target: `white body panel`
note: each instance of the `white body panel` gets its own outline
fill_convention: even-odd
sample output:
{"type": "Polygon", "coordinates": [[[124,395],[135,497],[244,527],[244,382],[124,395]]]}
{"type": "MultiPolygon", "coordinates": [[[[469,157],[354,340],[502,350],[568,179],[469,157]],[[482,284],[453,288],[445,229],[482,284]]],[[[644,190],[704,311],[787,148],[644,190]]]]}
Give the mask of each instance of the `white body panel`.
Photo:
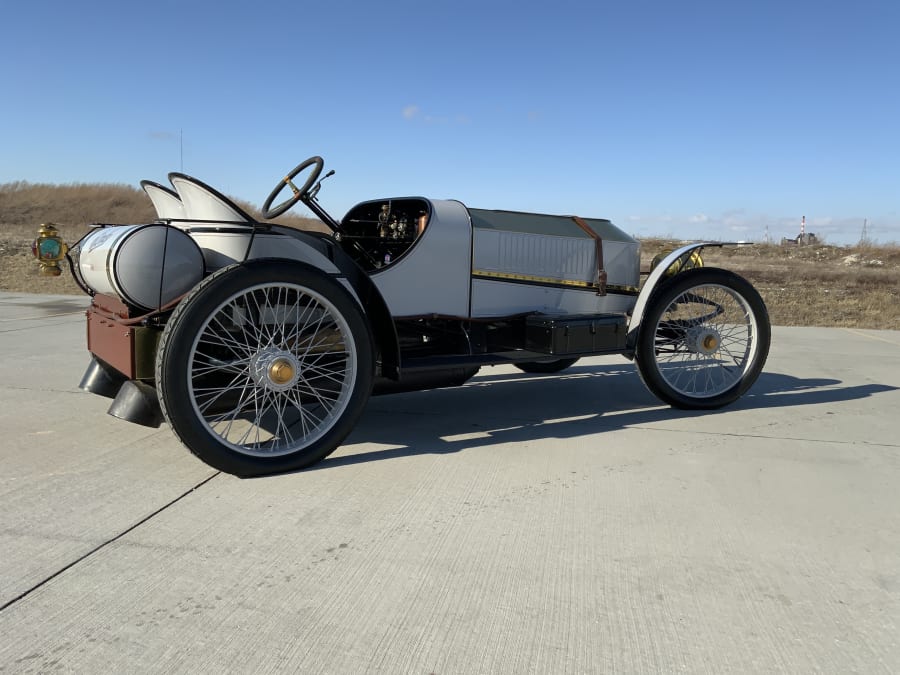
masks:
{"type": "Polygon", "coordinates": [[[609,284],[626,286],[636,289],[640,283],[640,244],[614,241],[603,241],[603,247],[604,267],[607,272],[609,284]]]}
{"type": "Polygon", "coordinates": [[[552,278],[560,280],[592,282],[597,270],[595,242],[591,239],[549,236],[537,234],[480,229],[474,231],[473,258],[473,273],[484,272],[515,274],[552,278]]]}
{"type": "Polygon", "coordinates": [[[252,234],[249,228],[245,230],[237,228],[230,229],[222,228],[218,231],[202,228],[192,227],[186,230],[201,248],[209,272],[246,259],[267,258],[283,258],[308,263],[330,273],[339,272],[338,268],[324,255],[301,240],[287,236],[258,232],[252,239],[252,248],[247,256],[252,234]]]}
{"type": "MultiPolygon", "coordinates": [[[[479,318],[502,316],[527,312],[538,312],[556,315],[594,313],[617,313],[629,311],[635,300],[634,295],[621,295],[611,292],[604,297],[588,286],[596,284],[599,271],[596,242],[591,238],[541,234],[478,227],[474,229],[472,298],[471,307],[472,317],[479,318]],[[479,275],[497,277],[493,279],[478,278],[479,275]]],[[[603,265],[608,284],[631,289],[637,286],[639,279],[639,248],[636,242],[604,239],[602,243],[603,265]]]]}
{"type": "Polygon", "coordinates": [[[497,317],[532,312],[537,312],[554,315],[627,312],[633,305],[635,297],[627,295],[608,294],[602,297],[591,291],[538,286],[506,282],[495,280],[472,279],[472,318],[497,317]]]}
{"type": "Polygon", "coordinates": [[[465,206],[457,201],[433,200],[431,218],[424,232],[404,257],[387,267],[372,273],[371,278],[382,294],[393,317],[429,314],[468,316],[469,306],[471,255],[471,227],[465,206]]]}

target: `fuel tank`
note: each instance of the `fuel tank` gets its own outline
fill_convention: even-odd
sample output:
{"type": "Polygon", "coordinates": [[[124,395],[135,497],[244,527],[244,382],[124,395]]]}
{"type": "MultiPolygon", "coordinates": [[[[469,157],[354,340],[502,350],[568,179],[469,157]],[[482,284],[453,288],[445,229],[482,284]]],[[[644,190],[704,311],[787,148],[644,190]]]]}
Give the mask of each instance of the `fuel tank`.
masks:
{"type": "Polygon", "coordinates": [[[129,305],[145,310],[158,309],[185,293],[200,281],[204,274],[203,254],[195,241],[185,232],[167,224],[152,224],[108,226],[96,228],[83,238],[73,250],[75,272],[81,282],[96,293],[113,295],[129,305]]]}

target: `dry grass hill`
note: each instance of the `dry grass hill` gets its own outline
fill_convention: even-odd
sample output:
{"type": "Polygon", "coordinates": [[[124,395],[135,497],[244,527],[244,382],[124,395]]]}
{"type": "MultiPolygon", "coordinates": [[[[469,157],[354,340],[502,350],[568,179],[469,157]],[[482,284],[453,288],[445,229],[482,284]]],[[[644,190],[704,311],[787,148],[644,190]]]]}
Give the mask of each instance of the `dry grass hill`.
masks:
{"type": "MultiPolygon", "coordinates": [[[[807,246],[762,245],[707,249],[703,254],[706,265],[723,267],[740,273],[757,286],[767,304],[773,323],[779,325],[834,326],[900,330],[900,249],[897,245],[844,247],[819,244],[807,246]]],[[[136,223],[153,221],[155,213],[145,194],[140,189],[118,184],[87,184],[51,185],[17,182],[0,185],[0,291],[51,293],[81,293],[66,271],[60,278],[40,277],[29,247],[41,223],[56,222],[67,241],[74,242],[87,231],[91,222],[136,223]]],[[[324,226],[315,220],[288,215],[276,221],[294,227],[324,231],[324,226]]],[[[662,248],[674,244],[664,240],[643,240],[645,263],[662,248]]],[[[251,204],[234,200],[258,218],[258,210],[251,204]]]]}

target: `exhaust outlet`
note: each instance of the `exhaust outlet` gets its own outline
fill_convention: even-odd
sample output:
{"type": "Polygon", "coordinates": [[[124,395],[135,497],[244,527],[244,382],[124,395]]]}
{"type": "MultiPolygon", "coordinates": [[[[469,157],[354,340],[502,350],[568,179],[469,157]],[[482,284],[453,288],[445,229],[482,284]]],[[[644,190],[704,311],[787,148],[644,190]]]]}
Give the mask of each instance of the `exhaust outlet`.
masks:
{"type": "Polygon", "coordinates": [[[82,390],[108,398],[115,398],[123,384],[128,380],[125,376],[93,356],[78,386],[82,390]]]}
{"type": "Polygon", "coordinates": [[[122,385],[107,412],[111,416],[144,426],[156,428],[160,426],[164,420],[155,388],[136,380],[127,380],[122,385]]]}

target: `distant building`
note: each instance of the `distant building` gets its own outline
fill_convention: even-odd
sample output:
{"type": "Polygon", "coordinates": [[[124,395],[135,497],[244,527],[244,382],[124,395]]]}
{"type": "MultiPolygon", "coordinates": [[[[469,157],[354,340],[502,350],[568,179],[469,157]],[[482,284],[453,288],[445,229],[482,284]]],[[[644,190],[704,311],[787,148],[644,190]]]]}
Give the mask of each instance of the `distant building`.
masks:
{"type": "Polygon", "coordinates": [[[801,222],[800,233],[793,239],[782,238],[781,243],[782,246],[789,245],[813,245],[818,243],[818,239],[814,233],[807,233],[805,226],[805,216],[803,216],[801,222]]]}

